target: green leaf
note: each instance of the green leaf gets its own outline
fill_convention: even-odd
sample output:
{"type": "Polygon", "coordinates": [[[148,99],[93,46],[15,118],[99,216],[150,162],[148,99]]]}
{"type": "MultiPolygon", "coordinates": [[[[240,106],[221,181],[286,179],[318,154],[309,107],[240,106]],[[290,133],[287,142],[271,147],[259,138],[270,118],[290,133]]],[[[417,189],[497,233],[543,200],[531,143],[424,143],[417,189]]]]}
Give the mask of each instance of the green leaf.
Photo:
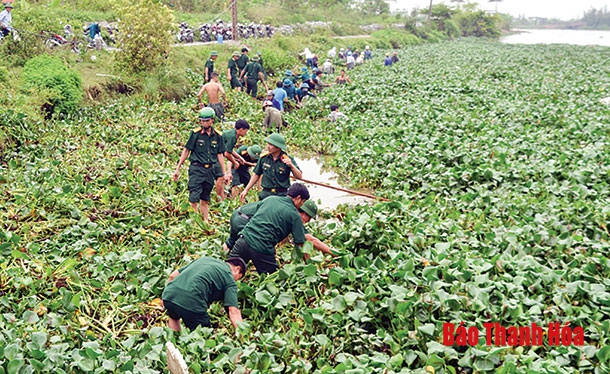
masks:
{"type": "Polygon", "coordinates": [[[433,324],[425,324],[418,327],[418,330],[428,335],[432,336],[434,333],[435,329],[435,325],[433,324]]]}
{"type": "Polygon", "coordinates": [[[257,291],[255,295],[255,300],[264,306],[266,306],[270,305],[273,300],[273,296],[266,290],[261,290],[263,291],[257,291]]]}
{"type": "Polygon", "coordinates": [[[29,259],[29,256],[25,253],[21,251],[17,250],[12,250],[11,252],[11,256],[16,259],[29,259]]]}
{"type": "Polygon", "coordinates": [[[17,374],[24,365],[24,361],[21,359],[14,359],[9,362],[7,366],[7,374],[17,374]]]}
{"type": "Polygon", "coordinates": [[[606,363],[610,362],[610,346],[608,345],[606,345],[600,349],[597,353],[596,355],[598,358],[600,362],[602,362],[606,363]]]}
{"type": "Polygon", "coordinates": [[[491,360],[483,358],[477,358],[474,363],[474,367],[478,370],[485,371],[489,371],[494,370],[495,366],[493,362],[491,360]]]}

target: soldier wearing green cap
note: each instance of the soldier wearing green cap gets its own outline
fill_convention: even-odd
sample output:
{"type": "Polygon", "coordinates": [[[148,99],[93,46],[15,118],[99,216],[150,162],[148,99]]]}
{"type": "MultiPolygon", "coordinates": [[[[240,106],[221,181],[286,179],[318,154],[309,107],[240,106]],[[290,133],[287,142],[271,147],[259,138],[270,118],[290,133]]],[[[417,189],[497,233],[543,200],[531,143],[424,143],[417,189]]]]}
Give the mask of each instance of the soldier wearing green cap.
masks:
{"type": "Polygon", "coordinates": [[[239,79],[240,71],[237,61],[238,61],[240,56],[239,52],[234,51],[231,58],[228,62],[227,77],[230,83],[232,89],[239,91],[242,89],[242,85],[239,79]]]}
{"type": "MultiPolygon", "coordinates": [[[[299,212],[302,219],[304,225],[308,223],[311,219],[316,219],[318,210],[318,208],[315,202],[311,200],[307,200],[299,209],[299,212]]],[[[335,257],[336,255],[329,246],[311,234],[308,233],[306,228],[305,232],[305,236],[306,240],[312,243],[315,249],[335,257]]],[[[306,254],[305,258],[306,260],[308,256],[306,254]]]]}
{"type": "Polygon", "coordinates": [[[259,80],[264,84],[265,90],[269,90],[264,78],[262,66],[258,63],[259,59],[258,56],[254,56],[252,59],[241,72],[240,79],[246,78],[245,81],[246,93],[250,94],[252,97],[256,98],[257,94],[257,86],[259,80]]]}
{"type": "MultiPolygon", "coordinates": [[[[248,133],[250,126],[248,122],[244,119],[240,119],[235,122],[233,129],[226,130],[221,133],[225,144],[225,154],[224,152],[225,159],[229,161],[229,165],[226,170],[230,170],[232,174],[234,169],[238,168],[243,160],[235,151],[234,149],[242,137],[243,137],[248,133]]],[[[215,164],[217,181],[216,182],[216,190],[220,200],[224,200],[225,196],[223,185],[223,175],[218,164],[216,166],[215,164]]],[[[234,197],[233,193],[231,196],[234,197]]]]}
{"type": "Polygon", "coordinates": [[[278,264],[275,258],[275,246],[284,238],[292,233],[295,245],[300,248],[305,241],[305,230],[298,210],[309,197],[309,192],[303,184],[295,183],[290,187],[285,196],[272,196],[260,202],[255,212],[242,229],[229,254],[229,258],[241,257],[246,263],[251,260],[254,264],[258,273],[272,273],[278,269],[278,264]]]}
{"type": "Polygon", "coordinates": [[[261,66],[264,77],[267,78],[267,75],[265,69],[263,60],[262,53],[263,52],[259,51],[258,50],[257,55],[259,59],[258,62],[261,66]]]}
{"type": "Polygon", "coordinates": [[[221,134],[212,127],[215,115],[213,108],[203,108],[199,113],[200,127],[193,129],[186,144],[181,154],[180,159],[173,175],[173,180],[177,183],[180,172],[180,167],[188,158],[190,162],[188,174],[189,202],[195,211],[202,213],[204,221],[208,221],[208,205],[210,198],[210,193],[214,186],[216,178],[214,165],[217,163],[221,166],[221,171],[224,176],[225,184],[231,181],[231,173],[225,169],[224,157],[225,147],[224,141],[221,134]]]}
{"type": "Polygon", "coordinates": [[[237,61],[236,62],[239,70],[238,71],[238,77],[240,77],[240,82],[243,88],[245,86],[245,82],[240,74],[249,62],[248,49],[244,47],[244,48],[241,49],[241,54],[237,61]]]}
{"type": "MultiPolygon", "coordinates": [[[[261,201],[246,204],[234,211],[230,220],[230,235],[226,242],[223,244],[223,248],[226,252],[230,251],[237,240],[241,231],[257,211],[261,201]]],[[[316,203],[311,200],[306,200],[298,210],[304,225],[308,223],[311,220],[316,218],[318,209],[316,203]]],[[[305,239],[312,243],[315,249],[332,256],[336,256],[330,247],[320,240],[311,234],[310,235],[305,228],[305,239]]]]}
{"type": "Polygon", "coordinates": [[[214,62],[217,58],[218,56],[218,52],[216,51],[212,51],[210,57],[206,62],[205,64],[204,73],[205,81],[206,83],[210,81],[212,77],[212,73],[214,72],[214,62]]]}
{"type": "Polygon", "coordinates": [[[240,185],[246,186],[251,179],[250,168],[255,166],[259,158],[262,151],[261,147],[257,145],[250,146],[242,145],[235,152],[240,156],[241,160],[237,159],[240,164],[238,168],[232,168],[232,196],[233,198],[237,197],[239,188],[240,185]]]}
{"type": "Polygon", "coordinates": [[[269,196],[274,195],[284,196],[290,186],[290,173],[297,179],[302,178],[302,173],[294,159],[286,153],[287,149],[284,137],[278,133],[273,133],[264,139],[267,143],[267,151],[261,155],[254,169],[254,174],[245,189],[240,195],[240,200],[245,203],[245,198],[249,190],[261,179],[262,190],[259,195],[259,199],[262,200],[269,196]]]}

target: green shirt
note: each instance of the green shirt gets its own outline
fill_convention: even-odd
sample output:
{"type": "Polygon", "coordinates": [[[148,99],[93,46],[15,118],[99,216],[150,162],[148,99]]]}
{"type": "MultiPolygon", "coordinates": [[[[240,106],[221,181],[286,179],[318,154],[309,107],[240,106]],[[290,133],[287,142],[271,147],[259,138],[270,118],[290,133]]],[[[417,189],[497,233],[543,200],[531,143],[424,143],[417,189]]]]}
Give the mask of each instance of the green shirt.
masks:
{"type": "Polygon", "coordinates": [[[196,313],[205,313],[209,304],[214,301],[224,300],[224,307],[238,307],[237,292],[237,285],[233,277],[229,264],[218,259],[207,257],[202,257],[179,269],[179,274],[175,279],[167,284],[162,295],[162,300],[167,300],[183,308],[196,313]]]}
{"type": "Polygon", "coordinates": [[[257,62],[252,61],[244,68],[246,77],[251,80],[258,80],[260,79],[259,74],[260,72],[262,75],[263,71],[262,66],[257,62]]]}
{"type": "Polygon", "coordinates": [[[261,201],[254,215],[245,226],[241,232],[246,242],[252,250],[262,253],[271,254],[275,253],[274,247],[287,236],[292,233],[295,244],[299,245],[305,243],[305,230],[299,213],[291,198],[286,196],[270,196],[261,201]]]}
{"type": "Polygon", "coordinates": [[[231,77],[234,78],[239,78],[240,70],[237,64],[237,61],[231,58],[228,63],[228,68],[230,71],[231,77]]]}
{"type": "Polygon", "coordinates": [[[246,54],[242,53],[240,57],[239,57],[237,61],[237,65],[240,71],[243,70],[248,63],[249,62],[249,58],[246,54]]]}
{"type": "Polygon", "coordinates": [[[200,128],[198,128],[193,130],[185,146],[189,150],[191,151],[189,158],[191,163],[196,162],[204,164],[212,164],[218,162],[217,154],[224,154],[225,148],[224,140],[220,134],[212,128],[209,136],[200,128]]]}
{"type": "Polygon", "coordinates": [[[250,218],[254,216],[261,202],[262,201],[257,201],[257,202],[246,204],[240,207],[233,212],[230,219],[230,234],[229,239],[225,242],[229,249],[234,247],[235,242],[238,238],[241,231],[248,222],[250,218]]]}
{"type": "MultiPolygon", "coordinates": [[[[257,175],[262,176],[261,186],[266,189],[279,188],[289,188],[291,184],[290,181],[291,168],[283,162],[281,160],[282,156],[285,152],[281,152],[277,160],[274,160],[272,155],[268,154],[264,156],[262,154],[253,171],[257,175]]],[[[291,159],[294,166],[300,169],[294,159],[290,156],[287,156],[291,159]]]]}
{"type": "Polygon", "coordinates": [[[209,81],[211,80],[211,76],[214,71],[214,62],[210,59],[208,59],[205,64],[205,68],[207,68],[208,69],[207,78],[208,76],[207,81],[209,81]]]}
{"type": "Polygon", "coordinates": [[[225,144],[225,151],[229,153],[231,153],[236,145],[237,139],[236,129],[231,129],[223,131],[222,136],[223,139],[225,144]]]}
{"type": "Polygon", "coordinates": [[[254,159],[253,159],[247,151],[248,147],[247,145],[241,145],[236,151],[236,153],[240,155],[244,160],[248,162],[255,163],[258,161],[254,159]]]}

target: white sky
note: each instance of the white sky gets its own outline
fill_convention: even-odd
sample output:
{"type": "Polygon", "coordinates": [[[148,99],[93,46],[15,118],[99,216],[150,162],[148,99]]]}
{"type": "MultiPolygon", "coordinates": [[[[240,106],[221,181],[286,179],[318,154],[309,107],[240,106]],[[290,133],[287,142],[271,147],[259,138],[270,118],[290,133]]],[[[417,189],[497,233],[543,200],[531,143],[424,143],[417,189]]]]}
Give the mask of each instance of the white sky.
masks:
{"type": "MultiPolygon", "coordinates": [[[[600,9],[606,6],[610,11],[610,0],[505,0],[498,2],[490,2],[487,0],[465,0],[468,2],[475,2],[479,4],[479,8],[485,10],[495,10],[497,5],[498,12],[507,13],[516,17],[523,15],[526,17],[538,17],[555,18],[566,20],[581,18],[584,12],[592,8],[600,9]]],[[[391,10],[405,10],[409,11],[414,8],[427,8],[431,0],[395,0],[389,2],[391,10]]],[[[433,0],[433,4],[444,3],[450,5],[455,5],[459,4],[448,0],[433,0]]]]}

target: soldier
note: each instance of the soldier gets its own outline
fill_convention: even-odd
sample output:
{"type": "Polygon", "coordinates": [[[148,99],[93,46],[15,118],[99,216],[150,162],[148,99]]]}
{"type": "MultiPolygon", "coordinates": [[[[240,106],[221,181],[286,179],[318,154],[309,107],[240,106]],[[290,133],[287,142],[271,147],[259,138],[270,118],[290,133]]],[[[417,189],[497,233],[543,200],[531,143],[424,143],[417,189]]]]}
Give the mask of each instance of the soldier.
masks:
{"type": "Polygon", "coordinates": [[[258,273],[273,273],[279,268],[275,256],[275,246],[283,239],[292,233],[295,245],[300,247],[305,241],[305,230],[298,210],[309,197],[309,192],[303,184],[295,183],[290,187],[285,196],[271,196],[260,202],[256,211],[241,231],[230,253],[229,258],[241,257],[246,263],[251,260],[254,264],[258,273]]]}
{"type": "Polygon", "coordinates": [[[208,220],[210,193],[214,186],[216,178],[214,165],[216,163],[220,164],[222,173],[227,184],[232,178],[230,171],[226,171],[224,160],[225,145],[221,134],[213,128],[214,112],[213,108],[203,108],[199,113],[199,119],[201,126],[196,128],[192,131],[186,144],[181,154],[180,159],[173,175],[173,179],[176,183],[179,179],[180,169],[181,165],[189,158],[190,164],[188,174],[189,201],[192,208],[197,212],[202,213],[204,221],[208,220]]]}
{"type": "MultiPolygon", "coordinates": [[[[230,220],[230,235],[226,242],[223,244],[223,248],[226,252],[230,251],[237,240],[241,231],[257,211],[261,201],[246,204],[234,211],[230,220]]],[[[298,210],[304,225],[308,223],[311,220],[316,218],[318,209],[314,201],[310,200],[306,200],[298,210]]],[[[315,249],[335,257],[336,255],[329,246],[314,236],[310,234],[305,229],[305,239],[313,244],[315,249]]]]}
{"type": "Polygon", "coordinates": [[[218,52],[212,50],[210,58],[206,61],[204,70],[205,78],[205,83],[209,82],[212,78],[212,74],[214,71],[214,62],[217,58],[218,56],[218,52]]]}
{"type": "Polygon", "coordinates": [[[239,52],[235,51],[237,52],[233,52],[232,56],[228,63],[227,74],[228,79],[230,83],[232,89],[239,91],[241,91],[242,86],[240,80],[239,81],[240,71],[241,71],[238,66],[237,62],[240,56],[239,52]]]}
{"type": "Polygon", "coordinates": [[[239,168],[232,168],[232,197],[234,198],[238,196],[239,185],[247,186],[251,178],[250,168],[255,166],[259,158],[262,151],[261,147],[257,145],[249,146],[241,145],[236,152],[238,156],[239,168]]]}
{"type": "Polygon", "coordinates": [[[208,257],[201,257],[196,260],[170,274],[167,284],[162,294],[163,305],[169,317],[168,326],[175,331],[181,331],[180,318],[188,329],[194,329],[198,326],[211,327],[209,316],[207,310],[210,304],[214,301],[222,300],[232,325],[236,328],[238,323],[242,321],[241,313],[238,307],[237,293],[238,289],[236,282],[246,274],[246,264],[243,259],[236,257],[228,259],[224,262],[220,260],[208,257]]]}
{"type": "MultiPolygon", "coordinates": [[[[250,128],[249,124],[245,119],[241,119],[236,121],[233,129],[226,130],[221,134],[225,145],[225,149],[224,156],[230,163],[226,170],[231,171],[239,167],[243,160],[234,150],[235,146],[238,142],[240,138],[244,137],[248,132],[250,128]]],[[[223,185],[223,176],[221,171],[219,165],[215,165],[216,171],[216,191],[220,200],[224,200],[225,196],[223,185]]]]}
{"type": "Polygon", "coordinates": [[[258,81],[260,80],[263,84],[266,90],[268,90],[268,87],[264,79],[263,70],[261,66],[258,62],[259,59],[258,56],[254,56],[251,62],[249,62],[241,73],[240,78],[245,78],[246,93],[250,94],[252,97],[256,98],[257,94],[258,81]]]}
{"type": "Polygon", "coordinates": [[[241,73],[248,63],[249,62],[248,49],[244,47],[241,51],[242,52],[240,56],[236,62],[239,70],[238,71],[238,76],[240,80],[242,86],[243,88],[245,86],[245,82],[242,77],[241,73]]]}
{"type": "Polygon", "coordinates": [[[290,173],[298,179],[302,178],[302,173],[298,166],[292,157],[287,155],[287,149],[284,137],[281,134],[273,133],[264,139],[267,143],[267,152],[262,153],[254,169],[254,173],[248,184],[244,190],[240,195],[240,200],[245,203],[245,198],[248,192],[258,181],[262,177],[261,185],[263,190],[259,194],[259,199],[262,200],[269,196],[276,195],[285,196],[290,186],[290,173]]]}

